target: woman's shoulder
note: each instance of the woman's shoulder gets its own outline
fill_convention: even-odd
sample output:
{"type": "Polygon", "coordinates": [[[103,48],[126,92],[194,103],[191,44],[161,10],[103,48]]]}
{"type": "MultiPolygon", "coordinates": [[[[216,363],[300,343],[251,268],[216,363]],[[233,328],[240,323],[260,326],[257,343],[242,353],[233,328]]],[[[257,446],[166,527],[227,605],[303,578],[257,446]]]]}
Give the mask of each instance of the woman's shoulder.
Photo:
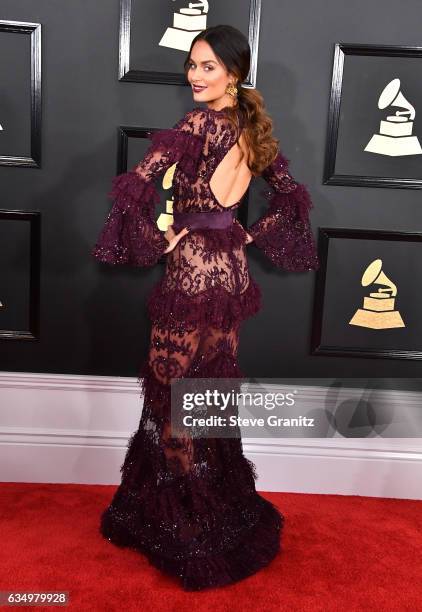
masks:
{"type": "Polygon", "coordinates": [[[216,126],[221,126],[225,124],[227,118],[223,109],[217,110],[207,107],[199,107],[197,106],[186,112],[183,118],[175,126],[190,131],[194,134],[200,135],[202,136],[207,134],[209,130],[216,126]]]}
{"type": "Polygon", "coordinates": [[[197,107],[195,107],[190,110],[186,112],[182,118],[172,127],[177,130],[181,130],[192,134],[202,136],[205,130],[205,123],[203,113],[200,111],[204,110],[197,107]]]}

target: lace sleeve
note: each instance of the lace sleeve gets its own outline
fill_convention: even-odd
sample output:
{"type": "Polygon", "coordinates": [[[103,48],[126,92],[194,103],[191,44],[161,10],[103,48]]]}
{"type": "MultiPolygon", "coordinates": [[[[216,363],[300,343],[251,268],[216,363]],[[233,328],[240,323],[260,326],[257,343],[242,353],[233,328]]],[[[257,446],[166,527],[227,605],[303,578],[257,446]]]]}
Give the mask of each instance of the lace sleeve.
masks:
{"type": "Polygon", "coordinates": [[[194,172],[202,151],[203,139],[194,133],[195,111],[191,111],[171,128],[154,132],[149,136],[151,143],[143,159],[128,172],[116,176],[112,182],[112,189],[109,194],[114,201],[91,255],[102,262],[112,264],[126,264],[136,266],[152,266],[160,259],[169,244],[162,231],[158,229],[155,218],[155,209],[160,199],[154,181],[171,166],[183,157],[183,167],[186,172],[194,172]]]}
{"type": "Polygon", "coordinates": [[[320,267],[314,237],[310,226],[309,211],[313,206],[309,193],[305,185],[297,183],[290,174],[288,170],[289,160],[279,151],[273,162],[262,172],[262,176],[273,189],[263,193],[269,201],[269,206],[264,215],[251,225],[247,230],[254,240],[256,244],[276,266],[288,271],[299,271],[316,270],[320,267]]]}

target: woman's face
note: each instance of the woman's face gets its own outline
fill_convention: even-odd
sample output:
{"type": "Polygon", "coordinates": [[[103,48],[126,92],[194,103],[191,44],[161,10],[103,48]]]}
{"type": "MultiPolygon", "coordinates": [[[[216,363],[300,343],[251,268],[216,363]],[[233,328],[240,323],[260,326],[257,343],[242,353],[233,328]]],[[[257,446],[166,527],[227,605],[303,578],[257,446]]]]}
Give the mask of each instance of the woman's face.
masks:
{"type": "Polygon", "coordinates": [[[225,92],[228,82],[235,82],[234,76],[229,75],[225,67],[217,57],[208,43],[203,40],[198,40],[194,45],[191,52],[188,68],[187,75],[188,80],[191,85],[193,93],[194,101],[207,103],[207,106],[216,110],[233,105],[233,97],[225,92]],[[198,87],[197,91],[195,88],[196,84],[198,87]]]}

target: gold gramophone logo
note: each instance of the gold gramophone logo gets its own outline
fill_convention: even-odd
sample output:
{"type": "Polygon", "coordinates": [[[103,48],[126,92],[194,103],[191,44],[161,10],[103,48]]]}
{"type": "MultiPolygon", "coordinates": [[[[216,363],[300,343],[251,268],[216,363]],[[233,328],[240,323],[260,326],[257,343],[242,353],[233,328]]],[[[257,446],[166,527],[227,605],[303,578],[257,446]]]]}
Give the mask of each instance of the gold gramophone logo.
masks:
{"type": "Polygon", "coordinates": [[[364,298],[363,308],[359,308],[349,322],[349,324],[374,329],[388,329],[392,328],[405,327],[403,320],[399,312],[395,308],[395,298],[397,294],[397,287],[385,274],[382,270],[382,259],[374,259],[367,267],[362,276],[361,282],[362,286],[366,287],[372,285],[381,285],[376,292],[372,292],[364,298]]]}
{"type": "Polygon", "coordinates": [[[197,34],[206,29],[207,25],[207,16],[209,9],[209,4],[208,0],[201,0],[197,2],[189,2],[187,7],[181,9],[177,12],[173,12],[173,26],[167,28],[158,45],[184,51],[189,51],[192,41],[197,34]]]}
{"type": "Polygon", "coordinates": [[[364,150],[370,152],[382,155],[395,156],[416,155],[422,153],[422,149],[417,136],[411,134],[414,126],[415,110],[414,106],[403,96],[400,90],[401,88],[400,78],[395,78],[387,84],[379,97],[378,104],[378,109],[385,109],[388,107],[399,107],[405,109],[401,111],[397,110],[394,115],[388,115],[385,120],[380,120],[380,128],[378,134],[374,134],[367,145],[364,150]]]}
{"type": "MultiPolygon", "coordinates": [[[[157,220],[157,225],[160,231],[166,231],[169,225],[173,224],[173,198],[169,199],[166,199],[166,212],[160,214],[157,220]]],[[[168,190],[172,188],[174,174],[177,164],[177,162],[167,169],[163,177],[162,186],[164,190],[168,190]]]]}

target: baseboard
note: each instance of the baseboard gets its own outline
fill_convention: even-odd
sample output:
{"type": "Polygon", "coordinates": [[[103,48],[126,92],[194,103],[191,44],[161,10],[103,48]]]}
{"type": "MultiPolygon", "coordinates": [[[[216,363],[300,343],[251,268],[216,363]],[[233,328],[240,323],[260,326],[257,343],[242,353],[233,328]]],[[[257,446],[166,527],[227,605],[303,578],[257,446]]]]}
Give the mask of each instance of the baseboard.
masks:
{"type": "MultiPolygon", "coordinates": [[[[0,372],[0,480],[10,482],[76,483],[91,484],[117,484],[121,481],[119,469],[123,461],[129,437],[138,427],[142,409],[140,390],[136,378],[68,375],[10,372],[0,372]]],[[[422,438],[346,438],[338,436],[329,438],[255,438],[246,438],[243,442],[244,452],[256,465],[259,477],[256,484],[257,490],[422,499],[422,438]]],[[[316,408],[326,404],[327,389],[323,387],[311,387],[307,399],[316,408]]],[[[420,402],[420,397],[407,392],[393,391],[395,402],[420,402]]]]}

